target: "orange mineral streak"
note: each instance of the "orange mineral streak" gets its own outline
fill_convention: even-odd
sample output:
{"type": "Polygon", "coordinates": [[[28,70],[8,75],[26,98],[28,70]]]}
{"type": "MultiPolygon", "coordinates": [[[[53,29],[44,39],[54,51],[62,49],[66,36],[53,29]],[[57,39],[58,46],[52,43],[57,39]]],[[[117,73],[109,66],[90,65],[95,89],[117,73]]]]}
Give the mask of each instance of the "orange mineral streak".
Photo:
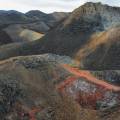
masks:
{"type": "Polygon", "coordinates": [[[22,105],[22,106],[18,104],[17,103],[17,107],[20,107],[20,109],[18,109],[18,114],[21,118],[21,120],[23,120],[23,119],[26,114],[29,118],[29,120],[36,120],[36,116],[35,118],[36,113],[40,112],[41,110],[41,109],[36,107],[32,109],[30,109],[22,105]],[[19,113],[19,111],[20,111],[20,112],[19,113]]]}
{"type": "Polygon", "coordinates": [[[78,77],[72,76],[70,77],[67,78],[67,79],[57,86],[57,89],[61,91],[63,91],[63,90],[66,86],[71,84],[75,81],[77,81],[75,80],[79,78],[78,77]]]}
{"type": "Polygon", "coordinates": [[[41,111],[41,109],[37,108],[33,108],[29,113],[30,120],[36,120],[35,115],[36,113],[41,111]]]}
{"type": "MultiPolygon", "coordinates": [[[[68,71],[79,78],[79,77],[83,77],[84,78],[88,81],[99,86],[105,88],[103,89],[110,90],[116,92],[120,92],[120,87],[118,86],[112,85],[106,82],[104,81],[106,80],[100,80],[95,77],[88,71],[79,70],[78,68],[74,68],[66,64],[61,65],[68,71]]],[[[61,84],[60,87],[62,88],[68,84],[69,83],[75,81],[75,78],[70,78],[72,79],[68,78],[70,79],[66,80],[65,81],[62,86],[61,84]]]]}

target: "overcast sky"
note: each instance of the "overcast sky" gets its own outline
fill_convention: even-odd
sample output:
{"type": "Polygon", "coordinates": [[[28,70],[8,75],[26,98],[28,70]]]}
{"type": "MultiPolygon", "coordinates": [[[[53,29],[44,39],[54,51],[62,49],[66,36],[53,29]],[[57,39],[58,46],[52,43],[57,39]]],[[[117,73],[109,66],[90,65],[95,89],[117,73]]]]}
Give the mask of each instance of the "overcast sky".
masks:
{"type": "Polygon", "coordinates": [[[68,12],[73,10],[83,4],[88,1],[99,2],[103,2],[101,3],[108,4],[114,6],[120,6],[120,0],[0,0],[0,10],[17,10],[22,12],[26,12],[30,10],[40,10],[44,12],[49,13],[56,11],[64,11],[68,12]]]}

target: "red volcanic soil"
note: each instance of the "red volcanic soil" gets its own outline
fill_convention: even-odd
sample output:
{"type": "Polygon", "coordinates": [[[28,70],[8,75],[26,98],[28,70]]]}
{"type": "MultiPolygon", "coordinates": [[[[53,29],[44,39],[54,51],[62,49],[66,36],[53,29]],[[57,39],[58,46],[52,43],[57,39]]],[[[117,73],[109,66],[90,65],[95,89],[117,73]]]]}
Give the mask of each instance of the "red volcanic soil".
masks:
{"type": "MultiPolygon", "coordinates": [[[[88,71],[79,70],[78,68],[74,68],[66,64],[65,64],[63,65],[62,65],[65,69],[77,77],[81,77],[86,79],[87,81],[102,87],[107,90],[110,90],[116,92],[120,92],[120,87],[118,86],[112,85],[106,82],[104,81],[106,80],[100,80],[95,77],[88,71]]],[[[66,84],[67,84],[75,80],[76,79],[70,78],[68,80],[63,83],[66,84]]],[[[61,86],[66,86],[64,85],[63,85],[61,86]]]]}
{"type": "MultiPolygon", "coordinates": [[[[69,95],[73,97],[74,99],[75,100],[81,105],[85,107],[89,107],[95,109],[96,109],[97,106],[96,105],[97,101],[102,100],[103,100],[105,96],[104,96],[107,91],[111,91],[116,93],[119,92],[120,92],[120,87],[118,86],[113,85],[106,82],[104,81],[106,80],[100,80],[95,77],[88,71],[79,70],[78,68],[74,68],[66,64],[61,65],[68,71],[74,75],[72,76],[67,77],[64,81],[57,85],[56,87],[61,94],[62,92],[62,95],[69,95]],[[77,91],[78,88],[74,88],[77,90],[73,93],[75,95],[73,95],[67,91],[65,90],[70,87],[71,89],[73,85],[75,81],[76,81],[81,78],[83,78],[87,82],[91,83],[96,86],[96,88],[95,92],[91,92],[91,90],[88,92],[83,91],[85,90],[81,91],[77,91]]],[[[76,85],[79,83],[75,83],[76,85]]],[[[90,88],[85,88],[88,89],[90,88]]]]}
{"type": "Polygon", "coordinates": [[[63,82],[57,86],[57,89],[61,91],[63,91],[66,86],[71,84],[75,81],[77,81],[75,80],[79,77],[74,76],[70,76],[72,77],[68,77],[65,81],[64,79],[64,82],[63,82]]]}
{"type": "Polygon", "coordinates": [[[39,106],[40,107],[35,106],[37,107],[32,107],[30,108],[25,105],[18,102],[17,102],[15,106],[15,111],[17,111],[17,115],[19,116],[20,120],[23,120],[25,116],[26,118],[27,116],[28,120],[38,120],[36,118],[36,114],[42,111],[43,109],[39,106]]]}
{"type": "Polygon", "coordinates": [[[29,113],[30,120],[36,120],[35,117],[35,115],[36,113],[42,111],[38,108],[33,108],[35,109],[32,109],[29,113]]]}

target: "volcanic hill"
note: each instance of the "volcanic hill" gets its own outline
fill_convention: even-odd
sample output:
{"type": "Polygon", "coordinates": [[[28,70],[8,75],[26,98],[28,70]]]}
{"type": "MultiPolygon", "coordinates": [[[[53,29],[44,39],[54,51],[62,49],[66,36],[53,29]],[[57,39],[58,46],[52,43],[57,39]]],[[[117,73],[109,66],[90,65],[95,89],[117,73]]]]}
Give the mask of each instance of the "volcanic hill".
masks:
{"type": "MultiPolygon", "coordinates": [[[[104,120],[104,119],[108,120],[112,118],[112,120],[117,120],[119,117],[119,104],[120,100],[119,97],[120,87],[115,86],[111,84],[107,83],[107,81],[101,82],[97,78],[96,83],[90,80],[89,76],[93,76],[92,79],[95,77],[87,71],[81,71],[69,66],[74,61],[70,60],[68,65],[64,56],[58,56],[51,54],[42,54],[44,55],[32,56],[25,56],[12,58],[0,62],[0,93],[1,91],[0,100],[0,114],[1,120],[7,119],[8,120],[15,120],[19,119],[26,120],[55,120],[91,120],[89,119],[96,120],[104,120]],[[79,77],[75,75],[76,72],[79,73],[79,77]],[[110,117],[115,114],[115,117],[110,117]]],[[[107,79],[112,79],[108,77],[106,73],[107,79]]]]}
{"type": "Polygon", "coordinates": [[[7,11],[0,10],[0,45],[11,43],[18,42],[24,42],[33,41],[39,39],[44,36],[44,34],[48,32],[48,31],[54,27],[61,21],[66,18],[69,14],[69,13],[58,12],[49,14],[47,14],[37,10],[33,10],[26,13],[23,13],[16,11],[13,10],[7,11]]]}
{"type": "Polygon", "coordinates": [[[99,3],[95,3],[89,2],[81,6],[72,12],[67,19],[66,19],[57,26],[43,37],[39,40],[27,43],[21,44],[13,44],[5,46],[0,47],[0,59],[5,59],[13,56],[26,55],[36,54],[47,53],[53,53],[61,55],[66,55],[71,57],[75,59],[79,62],[81,68],[86,69],[90,69],[94,70],[99,69],[119,69],[120,67],[120,61],[119,63],[120,55],[120,51],[119,47],[120,43],[120,32],[120,8],[118,7],[113,7],[99,3]]]}

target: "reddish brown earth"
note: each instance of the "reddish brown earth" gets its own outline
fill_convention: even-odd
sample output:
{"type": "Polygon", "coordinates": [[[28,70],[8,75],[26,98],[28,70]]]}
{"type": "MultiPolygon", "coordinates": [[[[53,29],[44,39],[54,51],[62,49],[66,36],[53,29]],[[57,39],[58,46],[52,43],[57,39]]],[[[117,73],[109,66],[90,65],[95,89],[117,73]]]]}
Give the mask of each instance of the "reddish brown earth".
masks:
{"type": "MultiPolygon", "coordinates": [[[[77,68],[71,67],[71,66],[66,64],[62,64],[63,67],[68,71],[74,75],[72,76],[67,77],[64,81],[57,85],[56,87],[63,95],[67,95],[66,94],[64,90],[66,86],[68,86],[72,85],[73,82],[77,80],[75,79],[81,78],[85,78],[85,80],[89,82],[98,86],[98,88],[104,89],[105,91],[107,90],[111,91],[118,92],[120,91],[120,87],[118,86],[113,85],[106,82],[105,81],[107,80],[100,80],[95,77],[88,71],[80,70],[77,68]]],[[[103,96],[103,92],[100,93],[99,91],[97,92],[93,93],[95,94],[82,93],[82,95],[78,94],[76,100],[77,102],[86,105],[84,104],[92,104],[92,105],[95,109],[95,104],[97,100],[101,99],[105,96],[103,96]],[[89,103],[88,102],[89,99],[89,103]]],[[[35,115],[37,113],[41,111],[41,109],[39,108],[33,108],[33,109],[26,111],[28,113],[29,117],[30,120],[36,120],[35,115]]],[[[23,115],[22,113],[21,115],[23,115]]]]}
{"type": "MultiPolygon", "coordinates": [[[[96,107],[98,101],[100,100],[104,100],[105,99],[106,101],[106,95],[105,95],[108,91],[111,92],[116,93],[114,94],[119,94],[120,92],[120,87],[115,85],[109,84],[111,83],[106,82],[106,80],[102,80],[98,79],[92,75],[89,71],[81,70],[80,70],[77,68],[71,67],[71,66],[66,64],[62,64],[63,68],[70,72],[74,76],[71,76],[67,77],[64,81],[57,85],[56,87],[62,94],[63,95],[68,95],[72,97],[81,105],[84,107],[95,109],[96,109],[97,105],[96,107]],[[83,90],[78,90],[79,88],[77,87],[81,87],[82,88],[82,86],[77,85],[80,83],[75,82],[79,80],[79,81],[83,80],[81,78],[85,79],[82,81],[86,81],[89,85],[95,85],[94,88],[97,89],[93,93],[91,89],[89,92],[87,92],[83,90]],[[69,88],[73,89],[77,89],[72,91],[75,93],[71,93],[69,88]],[[79,86],[74,88],[73,87],[74,85],[79,86]]],[[[85,87],[86,86],[86,89],[89,89],[88,86],[85,85],[83,87],[85,87]]],[[[109,99],[111,99],[110,97],[109,99]]]]}
{"type": "MultiPolygon", "coordinates": [[[[74,75],[78,77],[82,77],[87,79],[86,80],[92,83],[102,87],[107,90],[110,90],[116,92],[120,92],[120,87],[118,86],[112,85],[104,81],[107,81],[105,80],[100,80],[95,77],[88,71],[80,70],[77,68],[70,67],[69,65],[65,64],[61,66],[65,67],[64,68],[74,75]]],[[[68,79],[67,82],[64,83],[67,84],[75,80],[76,79],[68,79]]]]}
{"type": "MultiPolygon", "coordinates": [[[[2,89],[6,88],[5,90],[7,90],[7,95],[9,92],[10,96],[8,102],[2,103],[6,105],[8,112],[3,114],[6,114],[2,117],[5,118],[9,118],[7,117],[12,116],[10,120],[16,120],[17,118],[23,120],[27,119],[30,120],[37,120],[46,118],[46,114],[47,116],[48,114],[46,111],[50,109],[54,112],[54,116],[50,116],[52,120],[74,120],[72,119],[79,120],[99,120],[99,119],[95,117],[99,117],[97,114],[97,110],[95,109],[96,101],[98,101],[104,98],[104,94],[106,94],[106,91],[110,91],[112,90],[115,92],[119,90],[115,87],[120,88],[106,82],[97,82],[101,80],[98,79],[94,81],[90,80],[94,78],[88,71],[83,71],[65,64],[59,64],[50,60],[46,59],[45,57],[39,56],[29,56],[25,57],[18,57],[3,61],[0,62],[0,88],[2,89]],[[9,101],[11,102],[12,95],[16,96],[15,97],[15,101],[12,106],[8,106],[9,101]],[[21,92],[20,96],[12,94],[16,91],[21,92]],[[70,87],[74,89],[73,94],[71,94],[68,88],[69,87],[70,87]],[[15,91],[12,92],[10,92],[9,87],[13,89],[15,91]],[[102,83],[106,83],[105,85],[102,83]],[[15,87],[13,86],[17,86],[17,88],[15,87]],[[76,86],[78,87],[73,87],[76,86]]],[[[5,93],[2,94],[7,98],[5,93]]],[[[44,120],[48,120],[50,119],[46,119],[44,120]]]]}

